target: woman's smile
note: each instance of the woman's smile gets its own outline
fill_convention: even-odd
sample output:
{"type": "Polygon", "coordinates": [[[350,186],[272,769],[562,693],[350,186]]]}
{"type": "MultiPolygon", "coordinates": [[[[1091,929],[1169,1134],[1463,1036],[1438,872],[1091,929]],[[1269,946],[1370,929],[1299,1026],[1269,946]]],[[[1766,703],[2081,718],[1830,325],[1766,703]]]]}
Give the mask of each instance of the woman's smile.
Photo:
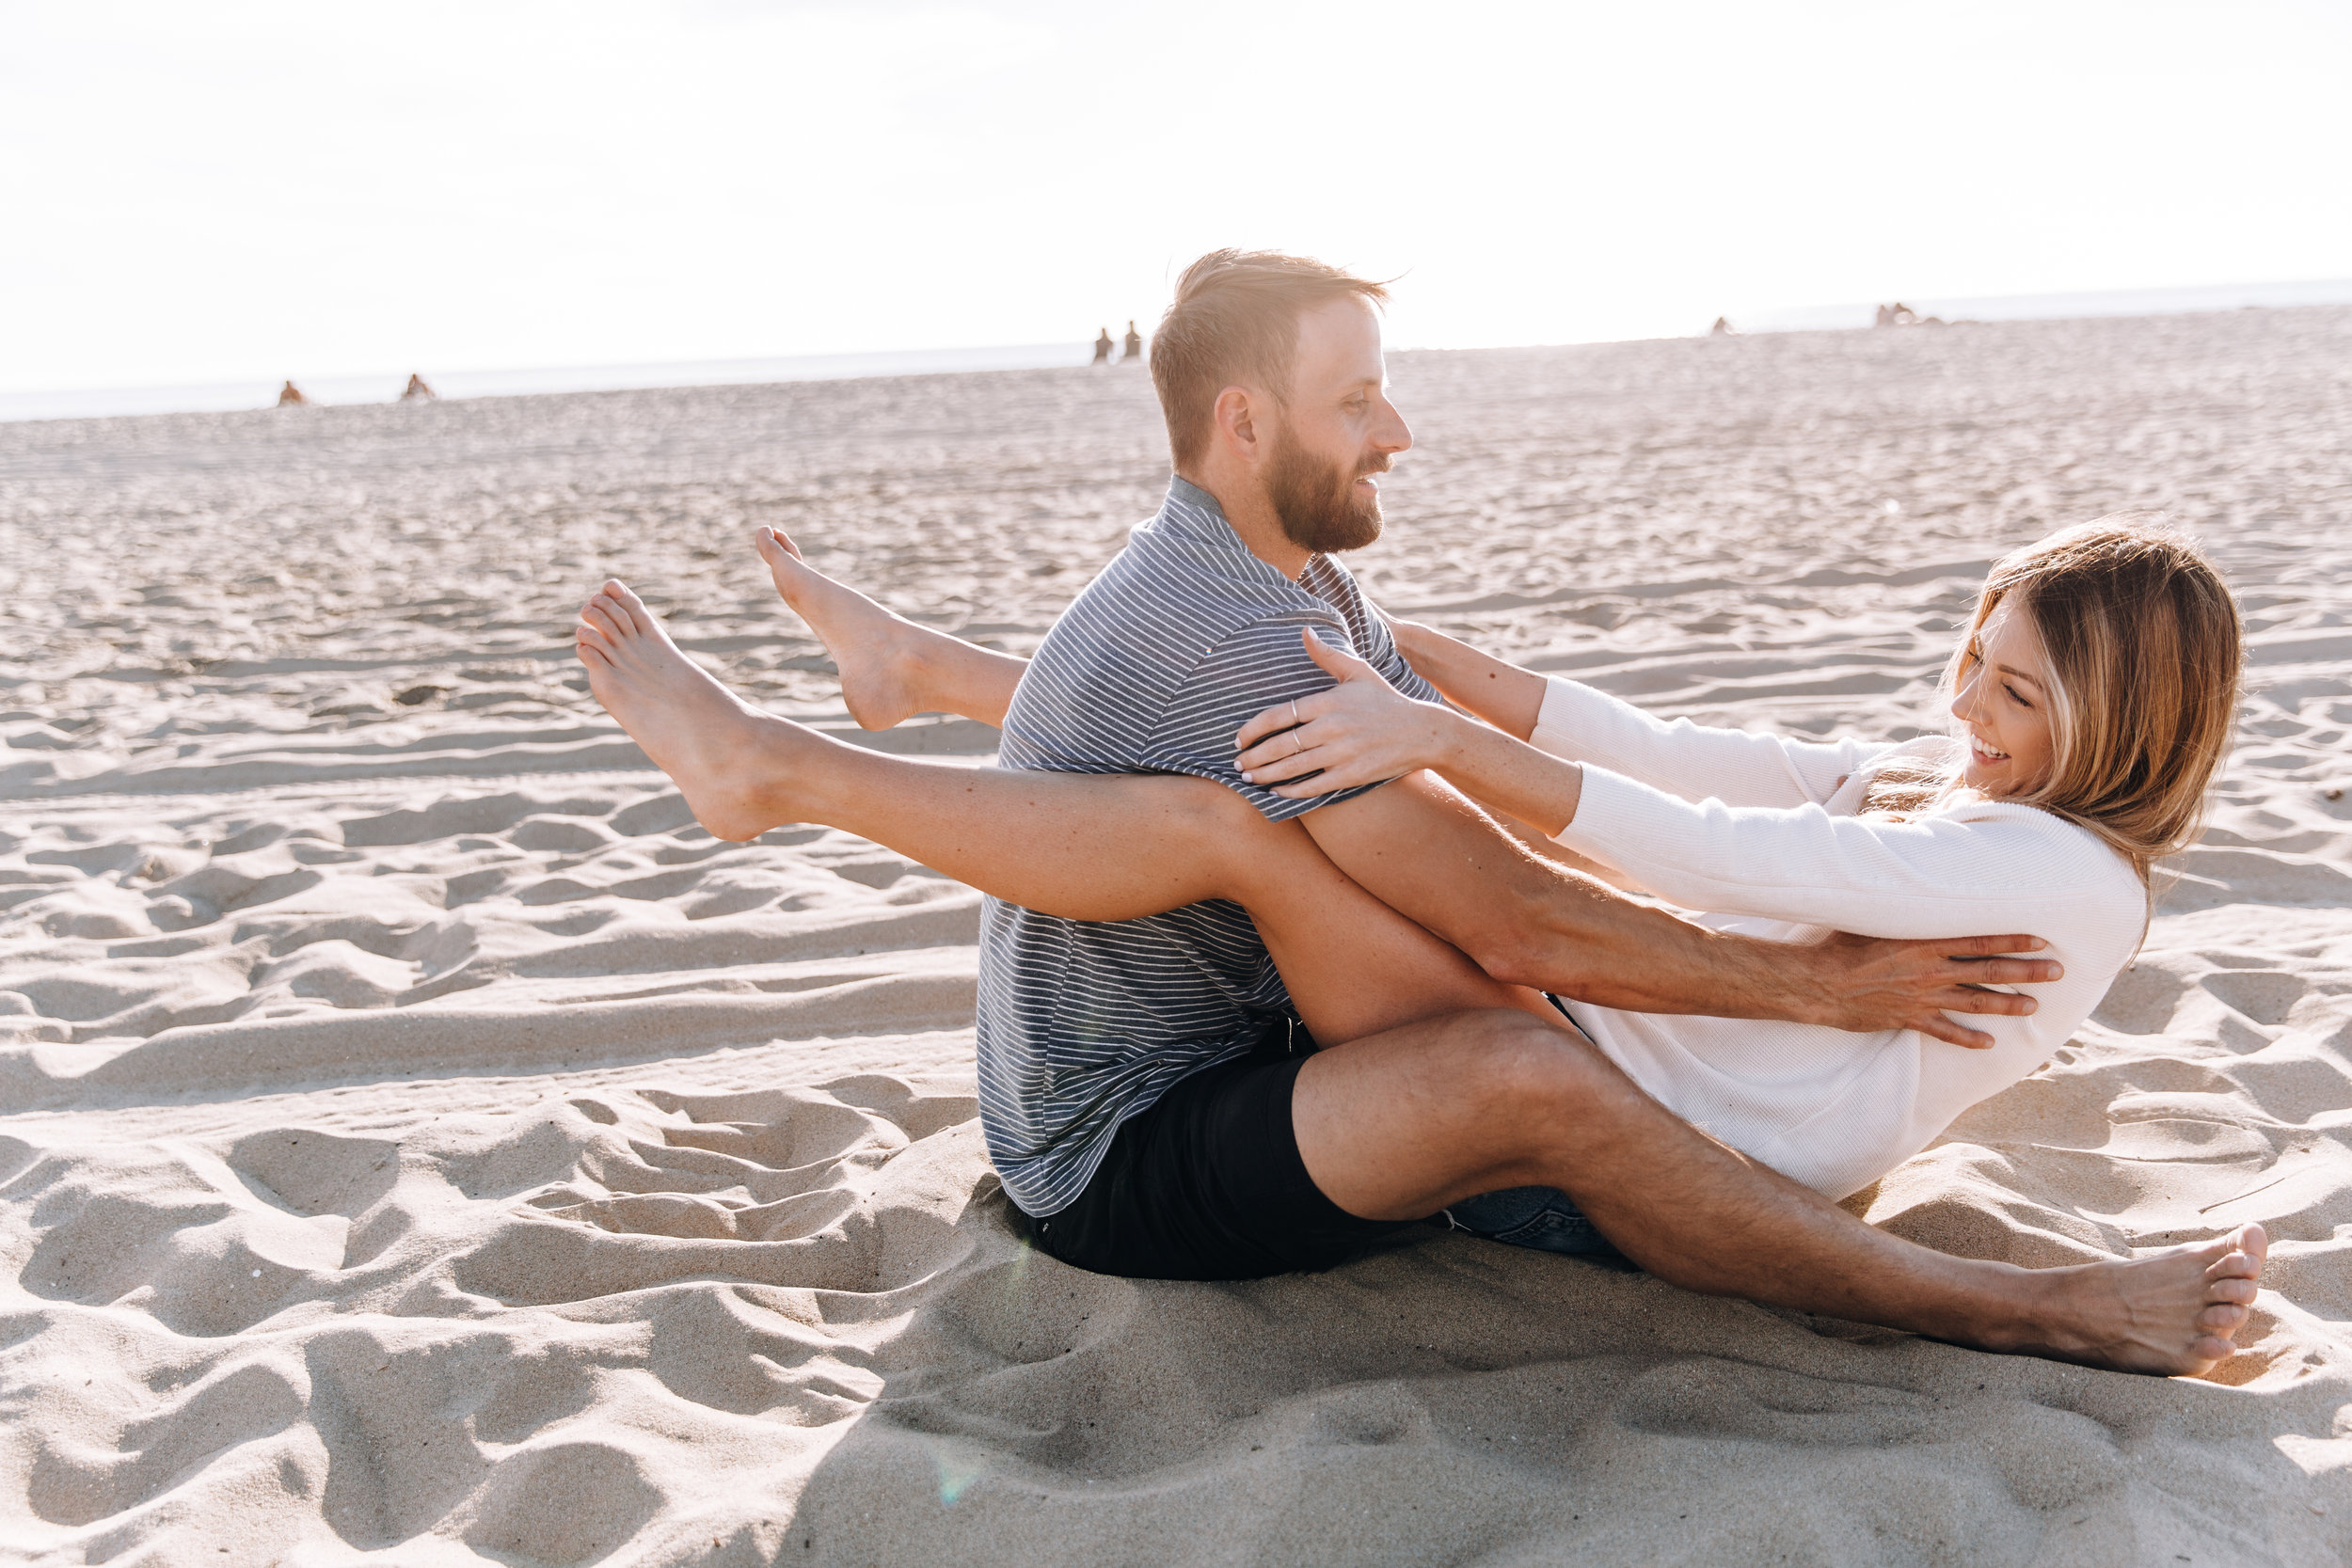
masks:
{"type": "Polygon", "coordinates": [[[2055,683],[2031,614],[2019,607],[2000,606],[1979,626],[1963,652],[1951,713],[1963,725],[1968,752],[1963,778],[1969,786],[1994,794],[2017,795],[2033,789],[2046,777],[2054,745],[2050,708],[2055,683]]]}

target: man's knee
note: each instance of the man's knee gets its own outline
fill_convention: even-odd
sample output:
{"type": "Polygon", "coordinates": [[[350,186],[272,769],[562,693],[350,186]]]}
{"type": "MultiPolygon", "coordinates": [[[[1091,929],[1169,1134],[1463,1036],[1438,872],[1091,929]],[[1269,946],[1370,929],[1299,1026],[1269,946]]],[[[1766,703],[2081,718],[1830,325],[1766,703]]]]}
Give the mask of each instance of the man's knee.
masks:
{"type": "Polygon", "coordinates": [[[1471,1114],[1499,1124],[1525,1117],[1548,1117],[1589,1110],[1623,1079],[1588,1041],[1562,1022],[1558,1025],[1518,1009],[1495,1009],[1461,1015],[1452,1022],[1447,1076],[1471,1114]]]}

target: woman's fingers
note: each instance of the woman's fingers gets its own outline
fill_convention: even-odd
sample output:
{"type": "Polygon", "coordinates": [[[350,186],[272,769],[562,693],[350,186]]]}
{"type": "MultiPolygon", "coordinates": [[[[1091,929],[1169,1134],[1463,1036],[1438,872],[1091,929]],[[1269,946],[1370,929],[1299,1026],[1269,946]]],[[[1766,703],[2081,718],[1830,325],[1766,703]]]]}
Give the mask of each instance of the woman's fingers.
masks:
{"type": "Polygon", "coordinates": [[[1310,747],[1299,755],[1296,766],[1304,771],[1291,774],[1292,782],[1274,790],[1277,795],[1290,799],[1304,799],[1327,794],[1370,781],[1362,763],[1344,759],[1343,753],[1331,747],[1310,747]]]}
{"type": "Polygon", "coordinates": [[[1285,702],[1263,710],[1246,723],[1236,736],[1236,750],[1246,750],[1321,715],[1326,705],[1324,693],[1318,693],[1292,702],[1285,702]]]}
{"type": "MultiPolygon", "coordinates": [[[[1328,709],[1326,691],[1270,706],[1249,720],[1235,736],[1236,751],[1246,751],[1263,740],[1317,717],[1328,709]]],[[[1382,680],[1371,665],[1345,652],[1328,646],[1309,628],[1301,628],[1302,644],[1312,660],[1343,684],[1366,679],[1382,680]]]]}
{"type": "Polygon", "coordinates": [[[1273,792],[1289,799],[1308,798],[1368,783],[1382,782],[1395,774],[1394,768],[1382,768],[1376,756],[1367,757],[1362,748],[1343,738],[1326,745],[1315,738],[1319,727],[1312,724],[1277,736],[1235,760],[1244,782],[1264,786],[1280,784],[1273,792]]]}
{"type": "Polygon", "coordinates": [[[1302,629],[1302,643],[1311,659],[1336,679],[1326,690],[1269,707],[1250,719],[1236,734],[1236,767],[1247,783],[1269,785],[1292,782],[1321,771],[1319,777],[1279,793],[1296,799],[1383,781],[1424,765],[1430,736],[1421,705],[1396,691],[1370,664],[1302,629]]]}
{"type": "Polygon", "coordinates": [[[1303,739],[1307,732],[1302,729],[1284,732],[1236,758],[1237,768],[1246,782],[1262,784],[1294,779],[1321,766],[1318,762],[1304,760],[1313,752],[1324,749],[1308,746],[1303,739]]]}
{"type": "MultiPolygon", "coordinates": [[[[1259,740],[1289,725],[1289,704],[1285,704],[1263,711],[1248,721],[1236,735],[1236,746],[1247,755],[1259,740]]],[[[1247,768],[1249,764],[1244,759],[1242,766],[1247,768]]]]}
{"type": "Polygon", "coordinates": [[[1299,755],[1298,766],[1312,776],[1291,775],[1294,781],[1274,789],[1273,793],[1285,799],[1306,799],[1385,781],[1393,774],[1359,760],[1337,760],[1331,748],[1310,748],[1299,755]]]}
{"type": "Polygon", "coordinates": [[[1349,653],[1333,646],[1315,636],[1311,628],[1301,628],[1301,638],[1305,650],[1316,664],[1342,681],[1363,680],[1379,680],[1383,678],[1370,664],[1349,653]]]}

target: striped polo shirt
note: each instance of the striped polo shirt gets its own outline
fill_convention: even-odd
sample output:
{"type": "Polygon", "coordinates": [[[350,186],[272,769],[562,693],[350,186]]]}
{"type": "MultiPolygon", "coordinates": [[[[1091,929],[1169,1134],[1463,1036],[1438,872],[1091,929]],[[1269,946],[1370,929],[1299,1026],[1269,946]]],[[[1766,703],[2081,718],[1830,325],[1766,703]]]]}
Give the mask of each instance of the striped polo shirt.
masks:
{"type": "MultiPolygon", "coordinates": [[[[1006,768],[1078,772],[1191,774],[1232,787],[1270,820],[1284,820],[1378,785],[1293,800],[1242,782],[1234,767],[1234,733],[1260,710],[1327,689],[1333,682],[1300,647],[1301,627],[1364,658],[1409,696],[1433,701],[1436,692],[1410,670],[1345,568],[1317,554],[1296,582],[1250,553],[1207,492],[1174,478],[1160,513],[1133,530],[1128,544],[1066,610],[1031,659],[1006,717],[1000,758],[1006,768]]],[[[1030,1215],[1050,1215],[1075,1200],[1094,1173],[1121,1121],[1145,1110],[1183,1077],[1249,1050],[1278,1020],[1294,1016],[1286,990],[1245,910],[1231,901],[1208,901],[1130,922],[1102,923],[1057,918],[990,898],[983,909],[977,1022],[980,1113],[991,1156],[1012,1199],[1030,1215]]]]}

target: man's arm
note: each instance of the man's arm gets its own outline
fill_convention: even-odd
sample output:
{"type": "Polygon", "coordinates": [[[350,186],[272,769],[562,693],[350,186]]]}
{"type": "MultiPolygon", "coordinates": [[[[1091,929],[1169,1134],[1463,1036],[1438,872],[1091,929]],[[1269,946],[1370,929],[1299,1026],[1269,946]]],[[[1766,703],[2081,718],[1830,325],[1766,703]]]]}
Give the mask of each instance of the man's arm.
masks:
{"type": "Polygon", "coordinates": [[[2028,1014],[2031,998],[1977,988],[2055,980],[2059,967],[2047,960],[1995,957],[2040,949],[2040,940],[2021,935],[1903,943],[1843,938],[1808,945],[1779,943],[1711,930],[1636,901],[1589,877],[1532,854],[1453,787],[1424,772],[1308,813],[1301,821],[1331,862],[1375,895],[1457,947],[1496,979],[1629,1010],[1791,1020],[1856,1031],[1911,1027],[1962,1046],[1990,1046],[1991,1037],[1950,1021],[1946,1012],[2028,1014]]]}

